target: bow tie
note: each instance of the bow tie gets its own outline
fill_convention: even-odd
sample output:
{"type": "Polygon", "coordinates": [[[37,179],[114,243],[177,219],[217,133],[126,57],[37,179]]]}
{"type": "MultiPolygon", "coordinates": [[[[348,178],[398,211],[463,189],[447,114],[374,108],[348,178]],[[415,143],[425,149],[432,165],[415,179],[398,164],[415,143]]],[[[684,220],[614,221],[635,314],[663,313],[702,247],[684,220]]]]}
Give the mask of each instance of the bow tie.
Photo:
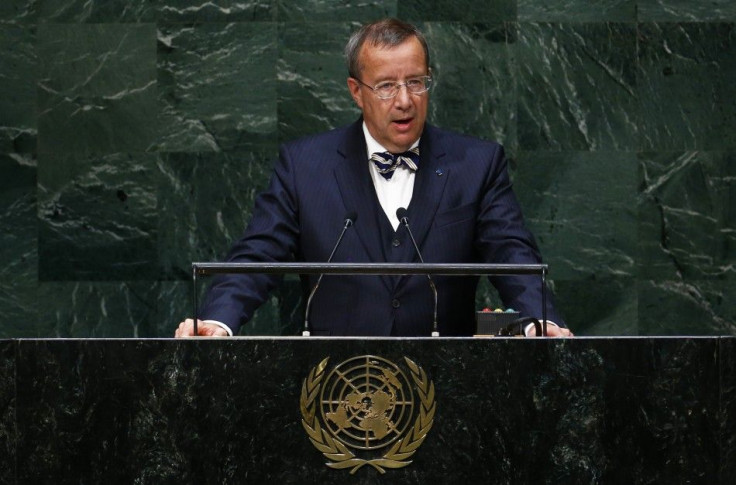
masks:
{"type": "Polygon", "coordinates": [[[413,171],[417,171],[419,160],[419,147],[417,146],[403,153],[395,154],[389,152],[375,153],[371,155],[370,159],[377,167],[380,174],[387,180],[391,179],[396,169],[403,164],[413,171]]]}

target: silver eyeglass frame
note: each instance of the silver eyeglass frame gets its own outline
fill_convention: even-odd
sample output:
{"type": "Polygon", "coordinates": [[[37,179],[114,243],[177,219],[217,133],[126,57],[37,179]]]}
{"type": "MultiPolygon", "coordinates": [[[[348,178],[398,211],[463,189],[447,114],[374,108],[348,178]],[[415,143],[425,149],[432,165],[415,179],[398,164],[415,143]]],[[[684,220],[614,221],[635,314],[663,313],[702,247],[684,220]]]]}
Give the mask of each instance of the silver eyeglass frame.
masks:
{"type": "Polygon", "coordinates": [[[354,79],[360,84],[372,90],[379,99],[386,100],[395,98],[399,93],[402,86],[406,87],[408,92],[415,95],[422,95],[430,90],[432,86],[433,78],[431,75],[424,75],[411,78],[402,83],[396,83],[392,81],[386,81],[379,83],[375,86],[370,86],[355,76],[351,78],[354,79]],[[395,91],[393,95],[383,96],[377,91],[379,86],[387,83],[394,84],[395,91]],[[417,79],[423,79],[425,84],[425,89],[421,91],[413,91],[408,88],[408,82],[417,79]]]}

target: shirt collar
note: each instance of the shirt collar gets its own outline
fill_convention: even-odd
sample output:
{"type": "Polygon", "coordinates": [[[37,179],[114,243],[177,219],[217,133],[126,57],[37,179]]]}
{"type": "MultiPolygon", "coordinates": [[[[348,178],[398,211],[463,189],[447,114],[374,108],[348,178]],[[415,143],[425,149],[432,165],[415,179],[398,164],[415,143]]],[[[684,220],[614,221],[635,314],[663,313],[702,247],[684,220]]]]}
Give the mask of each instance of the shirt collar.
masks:
{"type": "MultiPolygon", "coordinates": [[[[367,150],[367,158],[371,159],[370,158],[373,153],[380,153],[389,151],[385,147],[381,146],[380,143],[375,140],[369,132],[366,125],[365,121],[363,121],[362,126],[365,137],[367,150]]],[[[418,146],[420,140],[418,139],[408,148],[410,149],[418,146]]]]}

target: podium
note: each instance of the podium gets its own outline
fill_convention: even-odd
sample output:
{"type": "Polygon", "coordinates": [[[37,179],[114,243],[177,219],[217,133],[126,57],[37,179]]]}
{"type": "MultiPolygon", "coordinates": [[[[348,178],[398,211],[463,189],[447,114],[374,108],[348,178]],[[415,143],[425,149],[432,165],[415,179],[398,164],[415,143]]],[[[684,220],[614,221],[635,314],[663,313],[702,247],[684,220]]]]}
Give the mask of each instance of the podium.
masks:
{"type": "MultiPolygon", "coordinates": [[[[424,275],[428,277],[428,283],[434,296],[434,312],[432,336],[439,336],[438,327],[438,292],[432,279],[431,275],[474,276],[506,276],[539,275],[541,301],[540,320],[533,319],[538,330],[536,335],[547,335],[547,278],[548,266],[544,264],[489,264],[467,263],[322,263],[300,262],[281,263],[267,262],[234,263],[230,262],[222,263],[192,262],[193,315],[198,316],[198,277],[202,276],[222,274],[280,274],[319,275],[317,282],[312,288],[306,300],[306,309],[304,335],[308,337],[310,329],[308,325],[309,313],[309,306],[323,276],[328,274],[335,275],[424,275]]],[[[197,319],[194,318],[194,335],[198,335],[197,326],[197,319]]]]}
{"type": "MultiPolygon", "coordinates": [[[[564,339],[482,338],[312,338],[306,337],[167,340],[0,340],[0,447],[0,482],[16,484],[63,483],[369,484],[566,483],[735,483],[736,472],[736,338],[586,338],[564,339]],[[422,409],[426,425],[432,405],[431,427],[409,457],[394,456],[403,465],[395,469],[373,464],[335,469],[326,465],[341,460],[317,448],[305,426],[304,408],[317,409],[321,398],[304,398],[305,383],[326,386],[335,367],[349,380],[349,363],[375,362],[378,368],[401,367],[408,382],[425,385],[411,412],[404,406],[412,430],[422,409]]],[[[355,400],[349,415],[360,428],[368,415],[355,400]]],[[[402,437],[366,458],[359,449],[351,452],[365,460],[380,459],[402,437]]],[[[400,424],[397,397],[390,427],[370,430],[374,437],[400,424]]],[[[334,433],[337,420],[320,424],[329,433],[334,433]]],[[[336,398],[325,414],[338,411],[342,398],[336,398]]],[[[388,395],[400,388],[394,383],[382,389],[388,395]]],[[[370,397],[376,406],[380,384],[370,397]]]]}

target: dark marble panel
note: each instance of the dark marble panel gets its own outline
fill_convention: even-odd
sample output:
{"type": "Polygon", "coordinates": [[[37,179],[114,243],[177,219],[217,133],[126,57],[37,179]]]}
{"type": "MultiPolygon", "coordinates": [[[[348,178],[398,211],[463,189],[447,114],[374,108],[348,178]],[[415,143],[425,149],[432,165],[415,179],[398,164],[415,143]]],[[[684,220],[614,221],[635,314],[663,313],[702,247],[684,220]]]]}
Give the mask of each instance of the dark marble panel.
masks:
{"type": "Polygon", "coordinates": [[[155,22],[157,11],[156,4],[159,0],[11,0],[6,0],[0,3],[0,23],[28,24],[33,23],[123,23],[141,22],[155,22]]]}
{"type": "Polygon", "coordinates": [[[17,154],[10,156],[0,154],[0,305],[3,309],[3,322],[0,326],[0,338],[25,336],[37,321],[37,306],[38,254],[36,190],[36,171],[35,160],[25,158],[17,154]]]}
{"type": "Polygon", "coordinates": [[[276,156],[277,145],[273,142],[271,150],[266,152],[184,153],[163,154],[159,166],[162,175],[158,189],[158,258],[161,278],[190,280],[192,261],[218,261],[224,258],[231,244],[241,236],[251,217],[255,196],[267,186],[272,170],[271,160],[276,156]]]}
{"type": "Polygon", "coordinates": [[[0,325],[0,338],[48,337],[53,335],[46,332],[48,328],[38,321],[39,311],[38,285],[36,281],[31,282],[17,281],[4,281],[0,288],[0,302],[4,309],[4,316],[3,321],[0,325]]]}
{"type": "Polygon", "coordinates": [[[160,174],[156,165],[157,156],[153,154],[119,154],[93,158],[42,156],[39,165],[39,279],[44,280],[79,280],[152,279],[157,275],[156,260],[157,211],[156,198],[160,174]]]}
{"type": "Polygon", "coordinates": [[[432,22],[424,25],[424,31],[429,42],[432,56],[430,62],[436,81],[432,91],[429,112],[430,121],[444,128],[500,142],[510,151],[516,148],[516,92],[515,85],[517,28],[512,24],[466,24],[442,22],[432,22]]]}
{"type": "Polygon", "coordinates": [[[37,0],[33,6],[36,19],[40,22],[59,23],[97,23],[156,22],[156,0],[37,0]]]}
{"type": "Polygon", "coordinates": [[[0,3],[0,24],[26,24],[36,20],[35,1],[33,0],[6,0],[0,3]]]}
{"type": "Polygon", "coordinates": [[[12,341],[0,341],[0,452],[3,457],[0,461],[0,483],[7,484],[15,484],[16,470],[16,439],[17,435],[16,422],[16,343],[12,341]]]}
{"type": "Polygon", "coordinates": [[[736,152],[661,152],[640,154],[641,192],[639,207],[640,273],[643,278],[668,279],[702,279],[732,277],[736,274],[736,213],[733,208],[736,197],[736,152]]]}
{"type": "Polygon", "coordinates": [[[42,67],[38,84],[39,126],[39,151],[44,153],[85,155],[146,150],[154,140],[157,132],[156,105],[155,26],[151,24],[105,24],[83,25],[61,24],[41,24],[38,28],[38,56],[42,67]]]}
{"type": "Polygon", "coordinates": [[[654,21],[672,22],[673,21],[694,22],[727,20],[732,21],[736,20],[736,4],[731,0],[710,0],[706,2],[694,0],[637,0],[638,14],[638,20],[647,22],[654,21]]]}
{"type": "Polygon", "coordinates": [[[721,404],[720,461],[720,484],[726,484],[736,482],[736,338],[724,338],[719,340],[720,386],[721,391],[720,400],[721,404]]]}
{"type": "MultiPolygon", "coordinates": [[[[299,21],[314,22],[355,21],[366,22],[376,19],[387,17],[396,17],[397,5],[402,0],[371,0],[367,1],[345,0],[277,0],[278,8],[278,21],[283,22],[290,22],[299,21]]],[[[323,26],[324,32],[328,33],[331,27],[323,26]]]]}
{"type": "Polygon", "coordinates": [[[610,23],[553,24],[521,23],[516,55],[519,63],[518,84],[518,128],[520,145],[529,149],[634,151],[636,147],[636,114],[639,104],[635,77],[636,53],[636,30],[633,24],[610,23]]]}
{"type": "Polygon", "coordinates": [[[35,28],[26,27],[0,26],[0,95],[0,154],[31,154],[36,152],[37,124],[36,83],[38,72],[38,61],[34,44],[36,40],[35,28]]]}
{"type": "Polygon", "coordinates": [[[529,228],[535,234],[546,261],[550,266],[550,277],[558,279],[573,279],[616,276],[632,276],[636,273],[637,227],[635,207],[636,203],[637,164],[635,153],[606,151],[588,152],[523,152],[519,155],[514,172],[515,191],[520,201],[529,228]]]}
{"type": "Polygon", "coordinates": [[[691,280],[675,279],[639,280],[639,335],[736,335],[736,310],[732,303],[736,297],[736,279],[732,277],[716,280],[691,280]]]}
{"type": "Polygon", "coordinates": [[[256,149],[274,140],[276,128],[276,81],[275,58],[277,53],[276,28],[274,23],[257,22],[253,23],[166,24],[158,27],[158,82],[162,115],[162,135],[155,145],[156,150],[178,152],[239,151],[256,149]]]}
{"type": "Polygon", "coordinates": [[[45,337],[76,338],[141,338],[173,335],[173,327],[165,328],[164,323],[157,320],[157,307],[161,293],[160,284],[155,282],[127,281],[105,282],[51,282],[41,283],[39,287],[39,301],[44,302],[39,311],[39,327],[43,326],[41,335],[45,337]]]}
{"type": "Polygon", "coordinates": [[[158,21],[177,23],[228,22],[270,21],[275,20],[277,0],[157,0],[158,21]]]}
{"type": "MultiPolygon", "coordinates": [[[[139,461],[141,457],[133,453],[129,445],[142,429],[136,423],[136,412],[145,409],[145,398],[150,395],[152,374],[144,372],[151,363],[148,358],[132,349],[142,344],[119,342],[114,345],[122,351],[112,351],[111,346],[100,345],[92,352],[79,351],[89,345],[70,345],[61,341],[25,341],[19,343],[19,360],[26,368],[18,376],[19,387],[18,402],[22,409],[18,409],[19,447],[18,483],[132,483],[131,470],[123,461],[139,461]]],[[[166,427],[166,416],[156,416],[156,409],[146,415],[159,426],[166,427]]],[[[152,433],[149,437],[153,440],[158,432],[150,427],[144,431],[152,433]]],[[[160,376],[165,379],[165,369],[160,376]]]]}
{"type": "MultiPolygon", "coordinates": [[[[600,420],[604,431],[601,438],[605,446],[608,463],[620,465],[607,466],[598,483],[718,483],[718,438],[720,418],[714,404],[718,399],[718,358],[717,339],[677,339],[615,339],[586,351],[599,354],[599,382],[605,403],[605,410],[600,420]]],[[[586,347],[585,341],[577,341],[570,344],[586,347]]]]}
{"type": "Polygon", "coordinates": [[[498,293],[487,278],[480,278],[476,293],[475,304],[476,310],[481,310],[485,308],[495,309],[498,308],[504,308],[502,302],[498,293]]]}
{"type": "Polygon", "coordinates": [[[552,22],[632,22],[636,20],[637,6],[637,0],[547,0],[543,2],[536,0],[518,0],[518,20],[523,21],[552,22]]]}
{"type": "Polygon", "coordinates": [[[493,22],[512,21],[516,20],[516,0],[489,0],[482,2],[471,0],[398,0],[398,17],[410,21],[452,21],[475,22],[493,22]]]}
{"type": "Polygon", "coordinates": [[[640,104],[639,137],[639,149],[652,151],[697,149],[708,150],[722,150],[736,147],[736,132],[732,129],[736,122],[736,85],[731,80],[736,77],[736,39],[734,24],[657,23],[639,24],[638,47],[639,68],[637,77],[638,95],[640,104]]]}
{"type": "Polygon", "coordinates": [[[633,277],[606,276],[575,280],[552,280],[556,304],[568,326],[576,336],[635,336],[639,334],[638,319],[638,303],[637,280],[633,277]]]}
{"type": "Polygon", "coordinates": [[[305,135],[320,132],[355,121],[360,113],[349,93],[346,80],[348,76],[343,51],[346,42],[358,25],[346,22],[314,23],[291,23],[279,24],[279,57],[277,70],[278,104],[278,119],[279,141],[283,142],[305,135]]]}
{"type": "Polygon", "coordinates": [[[196,341],[24,341],[19,343],[17,400],[19,483],[43,483],[55,478],[55,483],[174,483],[202,481],[209,483],[391,483],[420,484],[445,476],[443,483],[717,483],[719,415],[717,340],[532,340],[510,339],[478,340],[294,340],[196,341]],[[325,457],[311,445],[300,422],[299,399],[303,378],[327,356],[329,368],[353,356],[374,354],[403,365],[405,355],[424,368],[435,387],[436,413],[431,431],[408,467],[380,473],[366,466],[354,474],[325,467],[325,457]]]}

